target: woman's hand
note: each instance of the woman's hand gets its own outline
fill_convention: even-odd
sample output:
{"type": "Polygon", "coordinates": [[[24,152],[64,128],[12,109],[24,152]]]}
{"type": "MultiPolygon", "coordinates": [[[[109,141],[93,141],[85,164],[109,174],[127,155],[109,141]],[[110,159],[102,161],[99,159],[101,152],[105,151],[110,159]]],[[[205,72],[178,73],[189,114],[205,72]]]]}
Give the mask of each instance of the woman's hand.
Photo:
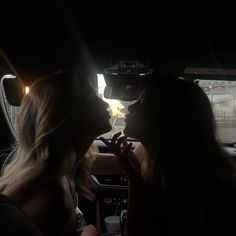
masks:
{"type": "Polygon", "coordinates": [[[132,151],[131,149],[132,147],[132,143],[128,143],[126,140],[128,136],[121,136],[121,132],[115,134],[112,138],[110,142],[104,138],[100,137],[101,140],[105,143],[112,153],[116,155],[119,161],[123,167],[129,179],[136,177],[142,178],[141,177],[141,170],[140,165],[136,157],[132,151]]]}
{"type": "Polygon", "coordinates": [[[127,143],[126,136],[121,136],[121,131],[112,137],[111,141],[109,141],[104,138],[100,138],[107,146],[111,151],[112,153],[116,155],[120,163],[123,167],[129,180],[128,209],[128,217],[125,230],[125,235],[130,236],[136,235],[139,236],[147,235],[147,229],[149,229],[149,221],[150,221],[148,217],[150,209],[149,204],[150,202],[149,193],[141,174],[141,170],[140,165],[138,160],[134,154],[131,149],[132,143],[127,143]]]}

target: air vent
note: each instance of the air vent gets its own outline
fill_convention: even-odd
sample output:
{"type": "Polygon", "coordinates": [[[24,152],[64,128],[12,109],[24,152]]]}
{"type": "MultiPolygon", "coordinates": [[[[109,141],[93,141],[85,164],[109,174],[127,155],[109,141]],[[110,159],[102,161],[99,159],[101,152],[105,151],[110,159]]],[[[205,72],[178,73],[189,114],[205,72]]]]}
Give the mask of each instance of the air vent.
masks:
{"type": "Polygon", "coordinates": [[[97,185],[104,186],[123,187],[127,187],[128,185],[128,180],[126,176],[122,175],[91,175],[91,176],[93,180],[97,185]]]}

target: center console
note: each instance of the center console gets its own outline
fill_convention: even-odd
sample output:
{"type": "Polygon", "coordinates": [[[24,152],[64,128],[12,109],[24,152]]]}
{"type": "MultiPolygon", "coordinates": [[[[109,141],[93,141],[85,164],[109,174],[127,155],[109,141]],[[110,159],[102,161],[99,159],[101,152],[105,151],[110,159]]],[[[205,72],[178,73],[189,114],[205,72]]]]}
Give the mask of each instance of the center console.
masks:
{"type": "Polygon", "coordinates": [[[126,212],[128,203],[128,190],[127,192],[128,185],[128,181],[126,176],[122,175],[91,175],[93,182],[97,185],[99,190],[97,195],[98,199],[97,211],[99,215],[98,217],[100,220],[101,235],[121,235],[121,230],[124,222],[122,221],[121,226],[120,224],[121,218],[120,220],[120,215],[124,215],[124,212],[126,212]],[[119,222],[110,222],[114,224],[113,226],[107,224],[111,219],[118,221],[119,218],[119,222]],[[112,233],[111,231],[115,231],[117,233],[112,233]],[[110,217],[114,215],[116,217],[110,217]]]}

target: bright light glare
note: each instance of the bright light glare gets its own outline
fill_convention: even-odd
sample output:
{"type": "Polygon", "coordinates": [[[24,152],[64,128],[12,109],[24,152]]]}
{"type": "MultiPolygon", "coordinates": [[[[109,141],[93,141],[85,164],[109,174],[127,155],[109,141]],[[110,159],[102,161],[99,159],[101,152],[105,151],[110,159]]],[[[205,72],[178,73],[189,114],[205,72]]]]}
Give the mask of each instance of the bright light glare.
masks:
{"type": "Polygon", "coordinates": [[[25,94],[28,94],[30,90],[28,86],[25,86],[25,94]]]}
{"type": "Polygon", "coordinates": [[[124,104],[123,106],[119,101],[120,100],[112,99],[108,99],[104,98],[103,93],[104,95],[104,90],[106,85],[105,80],[103,74],[97,74],[98,82],[98,94],[100,98],[101,98],[108,103],[111,109],[113,117],[114,116],[120,116],[118,117],[124,116],[123,112],[119,111],[124,108],[124,104]]]}

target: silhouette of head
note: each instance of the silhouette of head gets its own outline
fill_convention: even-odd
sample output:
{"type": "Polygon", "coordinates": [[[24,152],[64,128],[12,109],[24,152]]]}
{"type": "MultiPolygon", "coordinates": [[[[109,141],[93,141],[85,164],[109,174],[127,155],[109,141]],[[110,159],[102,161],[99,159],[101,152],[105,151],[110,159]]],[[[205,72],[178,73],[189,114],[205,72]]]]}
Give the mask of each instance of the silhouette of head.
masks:
{"type": "Polygon", "coordinates": [[[87,75],[79,71],[72,71],[70,72],[61,72],[55,73],[36,79],[32,85],[29,94],[24,97],[22,104],[22,110],[20,119],[19,130],[20,139],[23,140],[30,145],[38,139],[47,137],[49,139],[53,137],[58,140],[61,139],[65,143],[76,143],[78,138],[82,138],[84,135],[88,135],[94,138],[110,130],[111,126],[109,122],[108,104],[101,100],[96,94],[89,82],[87,75]]]}

